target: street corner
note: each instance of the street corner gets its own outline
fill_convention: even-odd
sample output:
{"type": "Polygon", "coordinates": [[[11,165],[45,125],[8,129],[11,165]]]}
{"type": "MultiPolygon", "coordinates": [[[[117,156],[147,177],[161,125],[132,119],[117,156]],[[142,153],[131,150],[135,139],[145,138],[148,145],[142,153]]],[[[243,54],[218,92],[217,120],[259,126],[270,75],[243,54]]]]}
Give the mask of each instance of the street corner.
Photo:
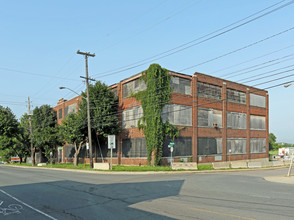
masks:
{"type": "Polygon", "coordinates": [[[281,176],[272,176],[264,177],[265,180],[271,182],[279,183],[290,184],[294,184],[294,175],[286,176],[288,175],[283,175],[281,176]]]}

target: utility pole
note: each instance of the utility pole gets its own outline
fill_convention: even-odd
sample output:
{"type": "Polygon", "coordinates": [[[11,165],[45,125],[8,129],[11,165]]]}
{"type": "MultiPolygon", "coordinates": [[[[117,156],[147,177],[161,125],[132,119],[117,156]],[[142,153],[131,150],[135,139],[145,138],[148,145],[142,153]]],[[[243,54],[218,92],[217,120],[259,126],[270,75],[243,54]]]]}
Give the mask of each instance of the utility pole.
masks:
{"type": "Polygon", "coordinates": [[[35,148],[34,148],[32,139],[33,137],[32,127],[31,120],[31,114],[32,116],[30,109],[30,99],[28,96],[28,112],[29,122],[30,136],[31,152],[32,167],[33,166],[35,166],[35,148]]]}
{"type": "Polygon", "coordinates": [[[93,167],[93,161],[92,144],[91,125],[90,118],[90,107],[89,102],[90,104],[89,93],[89,80],[95,81],[94,80],[89,78],[88,75],[88,56],[93,57],[95,57],[95,54],[92,54],[88,52],[80,52],[78,49],[77,54],[84,55],[85,57],[85,63],[86,73],[86,77],[82,77],[81,75],[81,78],[85,78],[86,79],[87,91],[87,112],[88,128],[88,132],[89,148],[90,166],[92,169],[93,167]]]}

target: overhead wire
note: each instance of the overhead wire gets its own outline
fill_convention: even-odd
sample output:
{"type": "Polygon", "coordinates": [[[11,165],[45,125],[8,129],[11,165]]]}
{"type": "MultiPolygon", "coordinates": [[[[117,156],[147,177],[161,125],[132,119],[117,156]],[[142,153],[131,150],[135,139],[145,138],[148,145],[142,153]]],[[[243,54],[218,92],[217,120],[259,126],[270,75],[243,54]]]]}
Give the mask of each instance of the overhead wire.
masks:
{"type": "MultiPolygon", "coordinates": [[[[253,76],[240,80],[237,81],[239,82],[246,83],[261,79],[263,79],[263,77],[255,79],[254,78],[264,75],[268,74],[269,73],[276,72],[276,71],[291,67],[293,67],[294,65],[291,65],[284,67],[273,70],[259,74],[253,76]],[[251,80],[245,81],[243,81],[248,79],[252,79],[251,80]]],[[[272,74],[265,77],[270,77],[272,76],[281,74],[286,72],[288,71],[283,71],[285,72],[279,72],[281,73],[272,74]]]]}
{"type": "Polygon", "coordinates": [[[228,69],[230,69],[237,66],[253,61],[257,61],[256,60],[273,54],[284,50],[287,49],[288,49],[294,46],[294,44],[290,45],[286,47],[273,51],[270,52],[248,60],[241,62],[240,63],[225,67],[226,68],[219,69],[215,71],[209,73],[211,74],[218,73],[228,69]]]}
{"type": "Polygon", "coordinates": [[[247,45],[242,47],[229,52],[216,57],[202,62],[185,68],[178,71],[180,71],[180,72],[196,67],[219,59],[232,54],[248,48],[260,43],[264,42],[265,41],[273,38],[286,33],[293,30],[294,29],[294,25],[293,27],[287,29],[276,34],[270,36],[263,39],[247,45]]]}
{"type": "Polygon", "coordinates": [[[283,0],[264,9],[250,15],[245,18],[244,18],[224,27],[198,38],[186,43],[179,46],[158,54],[150,57],[131,64],[118,68],[93,75],[93,77],[99,75],[99,77],[103,77],[108,76],[114,74],[123,72],[149,63],[166,57],[187,49],[205,42],[215,38],[235,29],[245,25],[258,19],[272,13],[285,7],[288,6],[294,2],[293,0],[289,2],[259,16],[249,20],[229,29],[218,34],[213,34],[232,26],[258,14],[271,8],[285,1],[286,0],[283,0]],[[196,41],[198,41],[206,37],[210,36],[211,35],[214,35],[212,36],[201,41],[193,44],[189,45],[190,44],[196,41]],[[147,61],[148,59],[148,62],[144,62],[147,61]],[[154,58],[157,57],[156,59],[154,58]]]}
{"type": "MultiPolygon", "coordinates": [[[[269,66],[274,66],[278,64],[280,64],[284,62],[286,62],[290,60],[293,60],[294,58],[294,57],[284,60],[277,62],[273,62],[279,60],[284,59],[290,56],[284,56],[286,57],[279,58],[272,60],[264,62],[263,63],[248,67],[248,68],[243,69],[232,72],[233,73],[241,72],[242,73],[239,73],[225,78],[232,78],[238,76],[244,75],[244,74],[252,72],[266,68],[271,67],[269,66]],[[262,66],[254,69],[253,70],[252,68],[256,67],[258,66],[262,66]],[[246,69],[250,69],[252,70],[250,70],[243,72],[241,71],[248,70],[246,69]],[[268,65],[267,65],[264,64],[269,64],[267,63],[272,63],[268,65]],[[266,65],[265,66],[264,66],[262,65],[266,65]]],[[[294,54],[293,54],[289,57],[294,56],[294,54]]]]}

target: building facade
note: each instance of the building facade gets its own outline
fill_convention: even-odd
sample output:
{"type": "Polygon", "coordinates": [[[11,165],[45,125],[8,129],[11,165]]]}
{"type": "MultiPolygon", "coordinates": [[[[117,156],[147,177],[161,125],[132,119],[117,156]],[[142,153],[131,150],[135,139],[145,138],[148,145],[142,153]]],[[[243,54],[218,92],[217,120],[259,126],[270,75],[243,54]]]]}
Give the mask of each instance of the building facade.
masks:
{"type": "MultiPolygon", "coordinates": [[[[268,143],[269,124],[268,117],[268,95],[267,91],[225,80],[200,73],[196,73],[191,76],[174,72],[169,72],[171,75],[171,83],[173,90],[170,103],[164,107],[162,114],[163,121],[168,121],[180,129],[180,137],[174,140],[175,145],[173,155],[176,161],[191,161],[199,163],[205,163],[240,160],[255,160],[268,159],[269,144],[268,143]]],[[[146,89],[145,83],[140,78],[142,74],[138,74],[110,87],[118,97],[118,115],[122,129],[122,131],[117,138],[117,148],[114,153],[115,157],[114,163],[121,164],[147,164],[147,152],[146,141],[143,133],[137,128],[137,124],[143,113],[140,102],[131,96],[132,93],[146,89]]],[[[78,103],[80,96],[68,101],[60,100],[56,108],[59,123],[73,107],[69,107],[75,103],[76,110],[78,110],[78,103]]],[[[95,147],[95,157],[96,161],[109,160],[109,153],[106,146],[99,146],[99,149],[95,147]]],[[[166,139],[163,146],[163,155],[162,163],[167,165],[170,155],[168,145],[172,140],[166,139]]],[[[66,145],[63,149],[63,158],[66,162],[69,156],[65,151],[66,145]]]]}

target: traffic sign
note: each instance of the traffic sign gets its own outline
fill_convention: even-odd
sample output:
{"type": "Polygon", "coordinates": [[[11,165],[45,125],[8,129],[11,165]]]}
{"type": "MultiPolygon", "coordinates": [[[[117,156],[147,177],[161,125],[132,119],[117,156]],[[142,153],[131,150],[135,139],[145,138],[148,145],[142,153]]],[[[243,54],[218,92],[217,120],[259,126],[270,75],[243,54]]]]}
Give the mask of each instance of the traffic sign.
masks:
{"type": "Polygon", "coordinates": [[[116,148],[115,143],[115,135],[108,135],[108,149],[115,149],[116,148]]]}

